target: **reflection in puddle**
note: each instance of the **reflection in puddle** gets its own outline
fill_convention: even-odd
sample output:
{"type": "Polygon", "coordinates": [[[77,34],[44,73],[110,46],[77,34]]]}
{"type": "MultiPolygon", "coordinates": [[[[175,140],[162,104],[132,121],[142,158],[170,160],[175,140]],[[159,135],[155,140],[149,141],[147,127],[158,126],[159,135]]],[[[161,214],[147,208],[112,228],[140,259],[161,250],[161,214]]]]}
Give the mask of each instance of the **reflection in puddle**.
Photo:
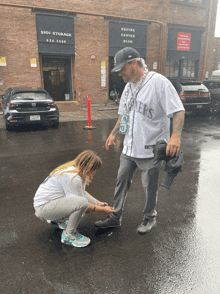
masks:
{"type": "Polygon", "coordinates": [[[87,130],[87,134],[88,144],[92,146],[93,145],[92,138],[92,130],[87,130]]]}
{"type": "MultiPolygon", "coordinates": [[[[220,170],[219,172],[220,164],[220,155],[219,142],[212,139],[209,141],[202,144],[201,153],[201,158],[199,178],[198,192],[196,214],[196,224],[198,240],[198,245],[202,251],[201,250],[200,255],[203,259],[205,266],[205,270],[208,281],[209,279],[209,275],[220,277],[220,262],[219,264],[220,257],[220,218],[219,209],[220,205],[219,190],[220,170]]],[[[213,293],[219,293],[218,291],[213,293]]]]}

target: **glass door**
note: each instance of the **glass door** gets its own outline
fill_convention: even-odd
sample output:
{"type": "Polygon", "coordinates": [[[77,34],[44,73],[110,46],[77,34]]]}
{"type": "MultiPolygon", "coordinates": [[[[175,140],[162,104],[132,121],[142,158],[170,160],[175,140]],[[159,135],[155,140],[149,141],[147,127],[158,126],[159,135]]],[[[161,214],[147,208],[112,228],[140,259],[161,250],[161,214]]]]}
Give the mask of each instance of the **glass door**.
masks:
{"type": "Polygon", "coordinates": [[[62,101],[73,100],[72,93],[72,88],[71,65],[71,58],[69,57],[44,56],[43,56],[42,57],[42,63],[43,77],[44,87],[46,91],[50,94],[55,101],[62,101]]]}

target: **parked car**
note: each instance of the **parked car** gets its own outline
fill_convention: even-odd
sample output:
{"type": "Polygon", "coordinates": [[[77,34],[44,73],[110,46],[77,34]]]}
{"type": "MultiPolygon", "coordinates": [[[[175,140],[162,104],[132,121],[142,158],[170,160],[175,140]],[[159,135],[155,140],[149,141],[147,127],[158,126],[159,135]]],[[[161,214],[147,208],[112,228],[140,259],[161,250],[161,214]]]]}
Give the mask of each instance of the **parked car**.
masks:
{"type": "Polygon", "coordinates": [[[217,114],[220,113],[220,80],[216,79],[212,79],[208,80],[203,80],[202,83],[208,88],[210,92],[211,98],[210,112],[213,114],[217,114]]]}
{"type": "Polygon", "coordinates": [[[5,121],[6,130],[10,130],[12,126],[17,126],[23,124],[42,124],[51,125],[58,128],[59,122],[59,111],[57,106],[52,98],[47,91],[40,87],[36,88],[30,87],[12,87],[7,89],[3,97],[2,102],[2,108],[5,121]]]}
{"type": "Polygon", "coordinates": [[[199,110],[209,111],[211,101],[210,94],[209,90],[208,89],[205,85],[200,82],[196,81],[186,81],[175,79],[169,79],[173,85],[180,97],[184,106],[186,111],[196,111],[194,110],[201,111],[199,110]]]}

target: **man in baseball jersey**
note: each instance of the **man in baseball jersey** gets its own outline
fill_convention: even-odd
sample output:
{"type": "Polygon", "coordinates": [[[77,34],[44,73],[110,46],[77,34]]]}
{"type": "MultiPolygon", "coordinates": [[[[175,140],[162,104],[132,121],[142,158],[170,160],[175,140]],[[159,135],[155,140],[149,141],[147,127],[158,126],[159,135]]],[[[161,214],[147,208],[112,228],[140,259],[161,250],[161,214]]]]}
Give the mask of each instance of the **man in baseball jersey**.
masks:
{"type": "Polygon", "coordinates": [[[108,151],[110,145],[114,145],[117,132],[125,134],[115,190],[114,198],[113,202],[114,212],[108,216],[106,220],[96,222],[95,225],[99,228],[117,227],[121,225],[123,209],[128,191],[133,177],[138,168],[141,172],[141,177],[146,199],[145,206],[143,212],[143,221],[137,229],[138,233],[143,234],[149,232],[156,224],[156,204],[157,200],[159,172],[161,167],[161,162],[155,164],[153,158],[153,146],[160,140],[165,140],[167,143],[166,154],[171,156],[178,155],[180,148],[181,134],[184,123],[185,111],[181,101],[176,91],[168,79],[162,75],[153,71],[149,72],[145,63],[136,50],[130,47],[126,47],[116,53],[115,58],[115,66],[112,71],[117,73],[127,83],[122,94],[118,111],[119,117],[115,126],[106,141],[105,146],[108,151]],[[172,133],[170,137],[170,118],[173,118],[172,133]]]}

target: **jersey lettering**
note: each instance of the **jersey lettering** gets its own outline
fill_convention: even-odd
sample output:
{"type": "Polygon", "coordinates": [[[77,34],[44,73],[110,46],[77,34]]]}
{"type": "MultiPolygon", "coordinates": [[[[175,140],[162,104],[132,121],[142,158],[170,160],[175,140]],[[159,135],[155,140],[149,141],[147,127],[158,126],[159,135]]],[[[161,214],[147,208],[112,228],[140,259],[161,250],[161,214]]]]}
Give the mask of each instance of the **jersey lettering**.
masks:
{"type": "Polygon", "coordinates": [[[146,117],[150,119],[154,118],[153,117],[153,109],[149,108],[147,104],[145,104],[142,102],[135,100],[134,105],[134,110],[146,117]]]}

